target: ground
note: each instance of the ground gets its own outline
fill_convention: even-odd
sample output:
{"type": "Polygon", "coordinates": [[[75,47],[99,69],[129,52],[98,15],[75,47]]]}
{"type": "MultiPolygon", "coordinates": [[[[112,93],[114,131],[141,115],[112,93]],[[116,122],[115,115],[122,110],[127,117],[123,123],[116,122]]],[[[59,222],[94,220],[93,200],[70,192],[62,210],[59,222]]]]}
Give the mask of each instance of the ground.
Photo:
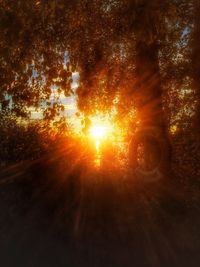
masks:
{"type": "Polygon", "coordinates": [[[172,175],[163,180],[150,183],[138,182],[132,175],[124,176],[116,171],[92,169],[81,162],[77,163],[74,168],[70,169],[70,164],[65,166],[67,175],[63,174],[62,162],[55,158],[53,163],[44,157],[42,161],[18,164],[1,173],[1,181],[0,192],[1,198],[0,207],[1,211],[0,224],[0,262],[2,267],[41,267],[49,266],[90,267],[106,266],[117,267],[127,267],[131,266],[142,267],[154,266],[169,267],[199,266],[200,258],[199,254],[200,242],[200,216],[197,203],[193,201],[189,190],[183,189],[180,183],[172,175]],[[58,166],[55,172],[54,167],[58,166]]]}

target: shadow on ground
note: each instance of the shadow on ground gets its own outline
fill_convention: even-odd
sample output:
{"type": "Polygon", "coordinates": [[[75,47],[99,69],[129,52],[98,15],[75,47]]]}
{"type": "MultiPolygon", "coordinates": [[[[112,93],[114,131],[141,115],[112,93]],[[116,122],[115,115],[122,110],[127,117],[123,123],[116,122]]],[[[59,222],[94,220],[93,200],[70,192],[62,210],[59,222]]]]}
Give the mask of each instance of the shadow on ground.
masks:
{"type": "Polygon", "coordinates": [[[199,233],[200,215],[197,203],[193,201],[193,197],[188,190],[183,189],[180,183],[172,176],[160,181],[152,183],[146,183],[138,181],[132,176],[124,176],[115,170],[94,170],[83,161],[72,162],[58,158],[44,158],[35,162],[19,164],[2,171],[0,191],[1,198],[0,207],[1,211],[0,224],[0,263],[2,267],[18,266],[23,267],[67,266],[72,267],[94,267],[103,266],[120,267],[133,266],[140,267],[153,266],[170,267],[199,266],[200,261],[199,250],[200,246],[199,233]]]}

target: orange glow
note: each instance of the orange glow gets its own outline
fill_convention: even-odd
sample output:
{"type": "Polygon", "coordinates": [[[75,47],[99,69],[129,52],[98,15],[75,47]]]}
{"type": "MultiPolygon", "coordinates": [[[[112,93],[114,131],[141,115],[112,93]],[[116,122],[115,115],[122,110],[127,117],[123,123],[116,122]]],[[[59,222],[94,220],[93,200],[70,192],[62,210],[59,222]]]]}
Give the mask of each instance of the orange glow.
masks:
{"type": "Polygon", "coordinates": [[[99,141],[108,137],[112,135],[114,130],[114,126],[113,125],[110,117],[108,116],[94,116],[90,118],[91,120],[91,128],[90,126],[89,133],[90,137],[91,137],[96,140],[100,140],[99,141]]]}
{"type": "Polygon", "coordinates": [[[105,114],[99,113],[98,115],[89,117],[90,122],[90,126],[87,133],[87,142],[92,145],[93,149],[91,150],[93,154],[94,159],[93,163],[96,168],[102,168],[104,163],[108,161],[107,160],[115,149],[116,149],[116,155],[114,152],[113,157],[114,159],[114,153],[117,158],[118,156],[118,152],[122,154],[123,153],[125,148],[124,137],[126,133],[126,128],[121,127],[121,125],[116,123],[114,116],[113,116],[109,114],[105,114]]]}
{"type": "Polygon", "coordinates": [[[95,143],[96,150],[99,154],[100,148],[100,141],[98,139],[95,143]]]}
{"type": "Polygon", "coordinates": [[[101,144],[99,140],[98,139],[95,143],[96,152],[94,162],[96,167],[99,168],[101,165],[101,157],[102,157],[100,148],[100,144],[101,144]]]}
{"type": "Polygon", "coordinates": [[[171,125],[170,128],[170,132],[172,135],[176,134],[178,130],[178,126],[176,125],[171,125]]]}
{"type": "Polygon", "coordinates": [[[96,125],[98,126],[93,126],[90,128],[90,132],[91,136],[95,138],[96,139],[101,139],[106,136],[107,132],[107,128],[104,126],[100,126],[96,125]]]}
{"type": "Polygon", "coordinates": [[[98,168],[101,166],[102,154],[102,143],[109,138],[112,137],[114,131],[114,127],[111,122],[111,120],[109,117],[99,116],[95,116],[90,118],[91,120],[91,126],[89,130],[89,137],[93,140],[95,149],[95,156],[94,163],[97,168],[98,168]]]}

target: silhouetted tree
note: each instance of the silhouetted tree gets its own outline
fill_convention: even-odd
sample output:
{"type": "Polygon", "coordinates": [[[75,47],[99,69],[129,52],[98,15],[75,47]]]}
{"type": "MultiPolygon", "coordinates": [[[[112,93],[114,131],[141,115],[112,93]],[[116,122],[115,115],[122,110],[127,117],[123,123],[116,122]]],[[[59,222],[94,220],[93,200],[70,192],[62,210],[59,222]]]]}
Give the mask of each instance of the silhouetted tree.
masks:
{"type": "Polygon", "coordinates": [[[199,13],[200,15],[200,3],[198,0],[194,0],[192,4],[193,4],[193,21],[192,40],[192,69],[191,67],[193,82],[193,87],[195,92],[195,96],[196,106],[194,120],[194,129],[199,132],[196,134],[200,134],[199,130],[200,130],[200,80],[200,18],[199,13]]]}

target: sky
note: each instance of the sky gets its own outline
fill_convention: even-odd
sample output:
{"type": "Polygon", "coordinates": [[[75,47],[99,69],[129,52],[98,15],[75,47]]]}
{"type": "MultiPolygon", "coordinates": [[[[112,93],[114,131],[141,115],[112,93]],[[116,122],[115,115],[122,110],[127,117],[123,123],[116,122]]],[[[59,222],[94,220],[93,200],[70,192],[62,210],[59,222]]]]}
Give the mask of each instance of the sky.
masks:
{"type": "MultiPolygon", "coordinates": [[[[81,125],[80,119],[77,118],[76,114],[78,110],[77,105],[77,99],[76,90],[78,86],[79,77],[79,73],[78,72],[74,72],[72,75],[72,79],[73,81],[71,85],[71,89],[72,87],[73,94],[67,97],[63,94],[60,95],[60,100],[63,105],[64,105],[65,109],[64,114],[68,119],[73,128],[78,129],[80,129],[81,125]]],[[[30,108],[31,115],[31,119],[42,119],[43,115],[42,114],[42,106],[40,109],[36,110],[34,108],[30,108]]],[[[52,87],[52,95],[50,99],[53,103],[54,94],[56,94],[56,88],[54,87],[52,87]]]]}

